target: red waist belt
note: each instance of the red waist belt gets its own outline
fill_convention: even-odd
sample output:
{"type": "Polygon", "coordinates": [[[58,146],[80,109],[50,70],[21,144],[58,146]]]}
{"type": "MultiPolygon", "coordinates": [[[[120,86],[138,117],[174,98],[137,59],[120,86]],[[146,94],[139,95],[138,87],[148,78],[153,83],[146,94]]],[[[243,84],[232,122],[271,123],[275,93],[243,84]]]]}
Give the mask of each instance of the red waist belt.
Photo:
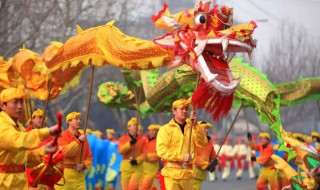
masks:
{"type": "Polygon", "coordinates": [[[25,165],[23,164],[19,164],[21,165],[0,165],[0,173],[24,173],[25,171],[25,165]]]}
{"type": "Polygon", "coordinates": [[[77,165],[75,164],[63,164],[63,167],[66,168],[77,170],[77,165]]]}

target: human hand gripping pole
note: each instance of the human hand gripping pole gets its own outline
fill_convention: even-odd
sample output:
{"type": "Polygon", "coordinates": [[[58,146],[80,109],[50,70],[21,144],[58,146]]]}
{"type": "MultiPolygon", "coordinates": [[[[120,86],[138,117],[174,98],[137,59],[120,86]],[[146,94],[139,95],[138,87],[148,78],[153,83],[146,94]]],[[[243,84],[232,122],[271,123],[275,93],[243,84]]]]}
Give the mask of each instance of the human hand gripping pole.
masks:
{"type": "Polygon", "coordinates": [[[217,158],[213,158],[213,159],[206,169],[207,170],[211,172],[211,174],[214,170],[215,172],[215,168],[218,163],[218,159],[217,158]]]}

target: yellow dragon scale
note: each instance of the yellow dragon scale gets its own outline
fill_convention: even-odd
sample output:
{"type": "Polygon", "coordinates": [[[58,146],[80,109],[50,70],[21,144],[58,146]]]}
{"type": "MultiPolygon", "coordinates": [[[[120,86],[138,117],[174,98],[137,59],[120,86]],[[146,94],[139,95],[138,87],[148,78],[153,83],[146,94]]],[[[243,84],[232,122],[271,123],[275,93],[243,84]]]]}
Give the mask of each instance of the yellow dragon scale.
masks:
{"type": "Polygon", "coordinates": [[[63,65],[75,65],[81,62],[86,65],[102,66],[109,64],[121,68],[141,70],[146,70],[161,67],[167,65],[171,60],[171,53],[166,49],[154,44],[153,42],[125,35],[117,28],[112,25],[112,23],[108,23],[108,24],[83,31],[71,38],[59,48],[56,55],[46,62],[47,66],[50,70],[56,70],[66,67],[63,65]]]}

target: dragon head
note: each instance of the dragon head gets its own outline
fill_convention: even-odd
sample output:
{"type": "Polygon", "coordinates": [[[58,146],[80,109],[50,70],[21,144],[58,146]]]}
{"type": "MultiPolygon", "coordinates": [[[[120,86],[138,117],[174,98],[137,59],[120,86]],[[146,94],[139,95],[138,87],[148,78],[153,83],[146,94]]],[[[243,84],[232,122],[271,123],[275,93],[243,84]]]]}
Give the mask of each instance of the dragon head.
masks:
{"type": "Polygon", "coordinates": [[[207,82],[211,83],[215,90],[225,95],[229,95],[234,92],[242,78],[234,78],[228,64],[237,52],[247,52],[251,57],[252,51],[256,44],[254,40],[252,40],[251,35],[256,26],[254,22],[247,24],[243,24],[236,26],[232,26],[233,22],[233,9],[226,6],[220,6],[211,1],[199,1],[196,5],[194,9],[186,10],[173,15],[169,13],[167,4],[164,5],[164,9],[159,12],[157,16],[153,16],[153,20],[158,28],[167,29],[168,33],[154,39],[155,43],[172,50],[174,59],[171,66],[175,67],[185,63],[191,66],[197,71],[201,73],[201,77],[207,82]]]}

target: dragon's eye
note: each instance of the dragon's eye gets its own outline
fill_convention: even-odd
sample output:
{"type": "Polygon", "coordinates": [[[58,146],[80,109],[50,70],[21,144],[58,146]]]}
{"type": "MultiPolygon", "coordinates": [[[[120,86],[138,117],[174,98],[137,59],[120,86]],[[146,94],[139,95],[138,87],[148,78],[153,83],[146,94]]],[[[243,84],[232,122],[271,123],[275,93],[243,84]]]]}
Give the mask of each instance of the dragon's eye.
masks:
{"type": "Polygon", "coordinates": [[[206,16],[202,14],[197,14],[195,17],[195,24],[197,25],[201,24],[205,24],[206,22],[206,16]]]}

